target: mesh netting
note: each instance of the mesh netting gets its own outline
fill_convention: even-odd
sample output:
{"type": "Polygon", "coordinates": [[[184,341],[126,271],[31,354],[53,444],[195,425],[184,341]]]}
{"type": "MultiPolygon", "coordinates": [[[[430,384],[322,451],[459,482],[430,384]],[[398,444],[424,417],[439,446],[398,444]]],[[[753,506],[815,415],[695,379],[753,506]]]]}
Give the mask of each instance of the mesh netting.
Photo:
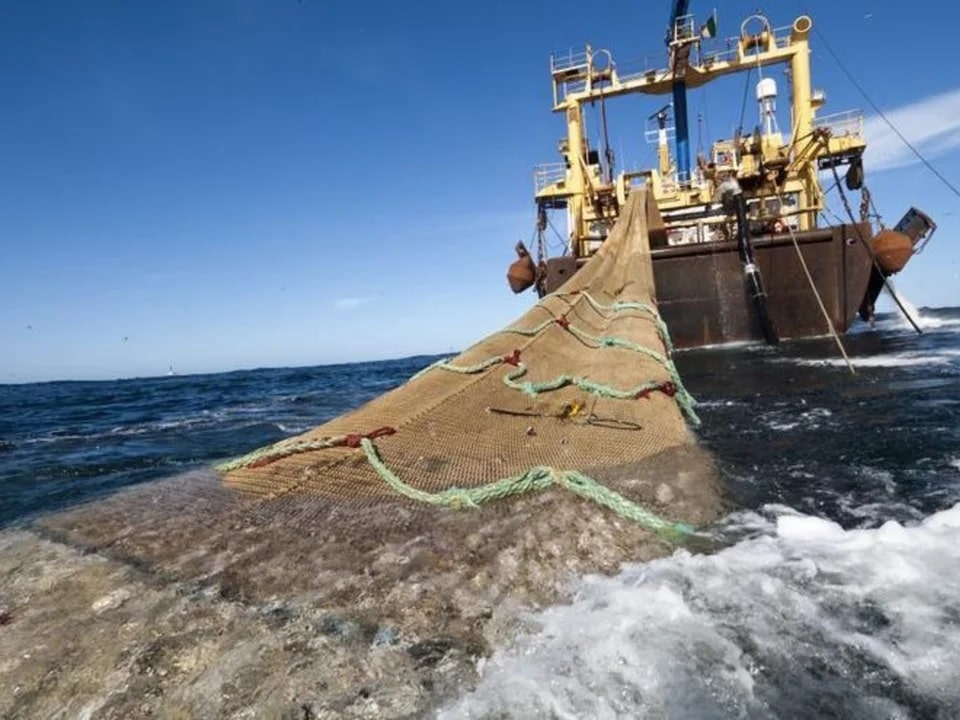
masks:
{"type": "MultiPolygon", "coordinates": [[[[1,716],[417,718],[477,681],[477,661],[514,635],[524,607],[561,600],[573,577],[659,556],[676,546],[678,521],[705,524],[722,513],[723,503],[710,458],[693,440],[682,415],[693,408],[675,372],[653,304],[643,193],[636,190],[602,250],[557,294],[547,297],[510,327],[350,414],[226,466],[226,477],[205,470],[142,485],[0,534],[0,614],[7,661],[0,663],[0,686],[16,690],[0,697],[1,716]]],[[[684,543],[706,541],[678,533],[684,543]]]]}
{"type": "Polygon", "coordinates": [[[655,309],[644,191],[635,191],[602,249],[557,293],[547,296],[511,326],[479,342],[458,357],[433,365],[399,388],[358,409],[303,434],[222,466],[229,485],[272,501],[298,494],[337,499],[397,497],[398,492],[418,501],[457,507],[556,484],[603,494],[590,480],[691,440],[680,411],[696,417],[671,360],[668,334],[655,309]]]}

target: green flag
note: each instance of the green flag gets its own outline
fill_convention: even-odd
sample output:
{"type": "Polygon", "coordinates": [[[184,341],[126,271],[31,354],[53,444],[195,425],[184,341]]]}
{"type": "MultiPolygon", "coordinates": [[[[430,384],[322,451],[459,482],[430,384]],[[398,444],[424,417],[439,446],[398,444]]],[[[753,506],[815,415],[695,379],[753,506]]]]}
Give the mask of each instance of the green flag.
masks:
{"type": "Polygon", "coordinates": [[[716,15],[711,15],[707,20],[705,24],[701,27],[700,32],[701,37],[705,39],[716,37],[717,31],[716,15]]]}

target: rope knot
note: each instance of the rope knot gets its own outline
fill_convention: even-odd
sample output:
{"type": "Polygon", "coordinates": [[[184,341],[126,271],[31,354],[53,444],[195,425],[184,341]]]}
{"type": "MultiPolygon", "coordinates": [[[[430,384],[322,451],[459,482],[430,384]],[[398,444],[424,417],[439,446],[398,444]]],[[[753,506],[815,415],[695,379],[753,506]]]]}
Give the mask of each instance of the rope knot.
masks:
{"type": "Polygon", "coordinates": [[[669,397],[674,397],[677,393],[678,389],[675,383],[671,381],[667,381],[660,385],[659,389],[661,392],[669,397]]]}
{"type": "Polygon", "coordinates": [[[274,456],[267,455],[267,456],[260,458],[249,463],[247,465],[248,468],[253,469],[259,468],[267,465],[272,463],[278,458],[274,456]]]}
{"type": "Polygon", "coordinates": [[[649,398],[652,392],[656,390],[661,392],[668,397],[674,397],[678,391],[677,385],[671,381],[667,381],[651,387],[647,387],[639,391],[634,395],[635,399],[644,399],[649,398]]]}
{"type": "Polygon", "coordinates": [[[373,440],[382,437],[392,435],[396,433],[396,429],[389,426],[383,426],[366,434],[352,433],[345,435],[343,439],[343,445],[349,448],[359,448],[363,439],[373,440]]]}
{"type": "Polygon", "coordinates": [[[479,507],[473,499],[468,491],[463,489],[455,488],[447,492],[447,505],[454,510],[460,510],[466,508],[475,509],[479,507]]]}
{"type": "Polygon", "coordinates": [[[513,350],[512,354],[503,356],[502,361],[504,364],[508,364],[516,367],[519,366],[521,352],[518,348],[513,350]]]}
{"type": "Polygon", "coordinates": [[[367,434],[365,437],[371,440],[392,435],[396,433],[396,429],[390,426],[383,426],[367,434]]]}
{"type": "Polygon", "coordinates": [[[570,323],[565,314],[555,320],[556,324],[560,326],[562,329],[567,330],[569,329],[570,323]]]}

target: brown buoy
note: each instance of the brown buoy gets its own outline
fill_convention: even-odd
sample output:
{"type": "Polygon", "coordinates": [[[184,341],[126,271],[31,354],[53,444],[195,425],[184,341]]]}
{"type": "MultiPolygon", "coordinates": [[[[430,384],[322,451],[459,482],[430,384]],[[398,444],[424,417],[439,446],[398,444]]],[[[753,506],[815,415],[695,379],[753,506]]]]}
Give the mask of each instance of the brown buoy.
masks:
{"type": "Polygon", "coordinates": [[[528,289],[534,284],[536,277],[536,272],[533,260],[522,241],[515,246],[518,257],[509,267],[507,274],[507,279],[512,291],[518,294],[528,289]]]}
{"type": "Polygon", "coordinates": [[[884,229],[877,233],[870,242],[871,247],[878,263],[886,274],[893,274],[902,270],[912,256],[914,249],[914,243],[908,235],[894,230],[884,229]]]}

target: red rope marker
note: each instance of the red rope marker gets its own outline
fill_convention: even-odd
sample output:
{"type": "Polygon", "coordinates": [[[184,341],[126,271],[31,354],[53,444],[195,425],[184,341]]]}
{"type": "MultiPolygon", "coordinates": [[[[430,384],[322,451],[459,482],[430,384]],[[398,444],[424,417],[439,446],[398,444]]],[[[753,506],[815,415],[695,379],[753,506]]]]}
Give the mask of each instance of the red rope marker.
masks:
{"type": "Polygon", "coordinates": [[[515,349],[512,354],[504,356],[502,359],[502,362],[513,366],[518,366],[520,362],[520,356],[521,352],[519,349],[515,349]]]}
{"type": "Polygon", "coordinates": [[[343,443],[346,447],[353,448],[359,448],[362,439],[374,440],[380,437],[388,436],[397,433],[394,428],[388,426],[384,426],[364,435],[354,433],[345,435],[343,443]]]}

